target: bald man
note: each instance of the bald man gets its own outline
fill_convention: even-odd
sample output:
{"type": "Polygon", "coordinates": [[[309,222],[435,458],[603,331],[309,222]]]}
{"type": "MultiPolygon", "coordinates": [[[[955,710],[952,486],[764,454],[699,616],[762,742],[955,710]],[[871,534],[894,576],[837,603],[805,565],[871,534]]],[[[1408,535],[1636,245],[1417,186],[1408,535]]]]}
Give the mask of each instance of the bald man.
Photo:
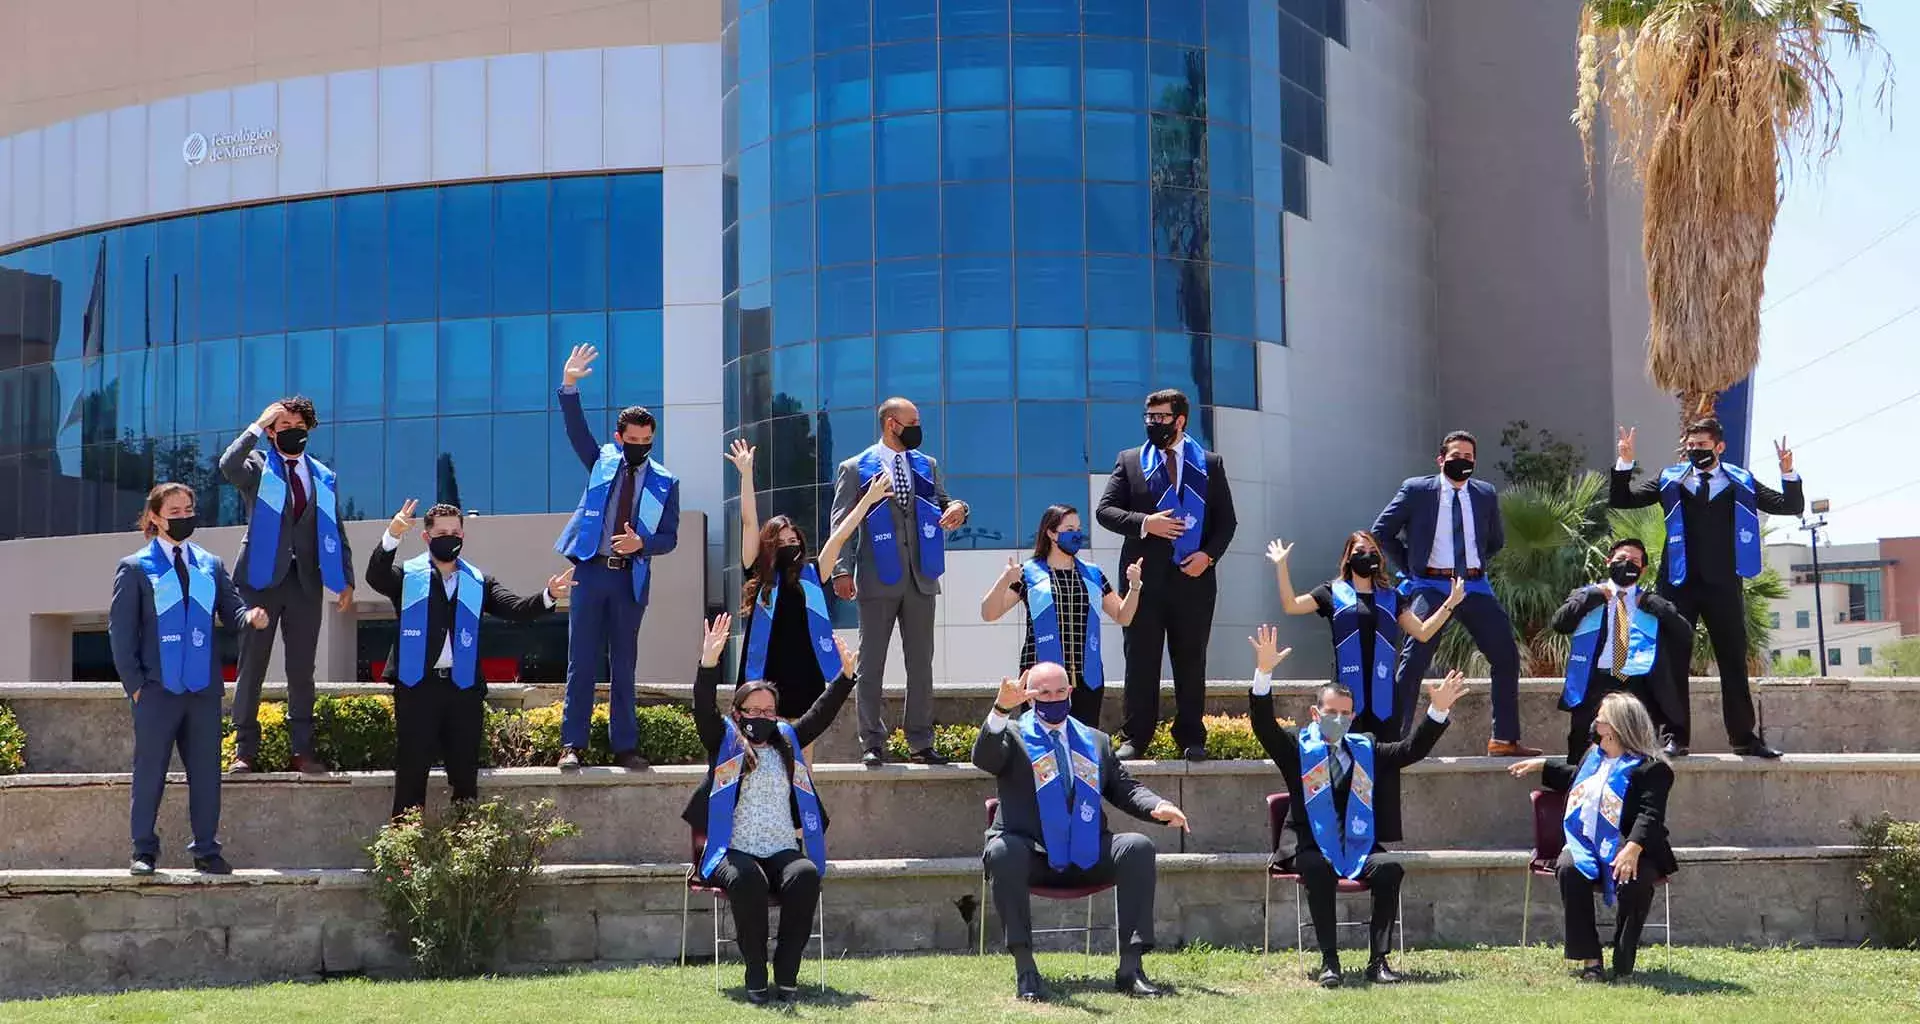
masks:
{"type": "Polygon", "coordinates": [[[873,477],[884,474],[891,480],[891,500],[872,507],[842,549],[832,580],[837,597],[858,600],[861,646],[866,666],[855,695],[864,765],[874,769],[884,764],[889,728],[884,718],[883,677],[895,624],[900,630],[907,681],[904,729],[912,762],[943,765],[947,760],[933,750],[932,667],[936,599],[944,569],[945,534],[966,522],[968,506],[946,494],[937,461],[920,450],[924,439],[920,413],[911,401],[895,396],[877,408],[881,437],[874,445],[838,466],[832,521],[833,531],[854,511],[873,477]]]}
{"type": "Polygon", "coordinates": [[[1033,958],[1030,885],[1069,887],[1114,884],[1116,892],[1116,924],[1120,938],[1116,989],[1130,996],[1155,996],[1161,993],[1143,971],[1142,956],[1152,948],[1156,852],[1153,840],[1141,833],[1112,834],[1105,820],[1103,800],[1141,820],[1187,829],[1184,812],[1134,779],[1115,756],[1109,736],[1070,717],[1073,681],[1060,663],[1037,663],[1021,680],[1005,679],[971,754],[974,766],[996,777],[1000,803],[987,832],[983,857],[1009,950],[1016,959],[1016,995],[1024,1001],[1044,1001],[1046,993],[1033,958]],[[1016,718],[1015,711],[1029,702],[1033,710],[1016,718]]]}

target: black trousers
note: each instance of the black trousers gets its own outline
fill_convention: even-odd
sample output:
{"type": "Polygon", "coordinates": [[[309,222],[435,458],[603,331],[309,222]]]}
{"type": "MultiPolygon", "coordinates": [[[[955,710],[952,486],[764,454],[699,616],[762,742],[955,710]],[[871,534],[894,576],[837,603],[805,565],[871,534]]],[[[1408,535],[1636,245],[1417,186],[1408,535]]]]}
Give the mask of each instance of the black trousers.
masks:
{"type": "Polygon", "coordinates": [[[393,697],[396,734],[394,816],[425,805],[429,770],[437,759],[442,761],[454,801],[469,801],[477,798],[477,774],[486,707],[484,687],[477,685],[463,691],[438,670],[429,670],[416,686],[395,685],[393,697]]]}
{"type": "MultiPolygon", "coordinates": [[[[1565,957],[1584,961],[1603,959],[1597,932],[1595,905],[1596,898],[1595,881],[1586,877],[1574,865],[1570,851],[1563,850],[1555,868],[1565,910],[1566,922],[1565,957]]],[[[1616,974],[1632,973],[1642,932],[1654,895],[1654,880],[1643,873],[1633,881],[1616,885],[1616,917],[1613,941],[1613,966],[1616,974]]]]}
{"type": "Polygon", "coordinates": [[[1088,688],[1083,682],[1076,682],[1070,696],[1070,713],[1074,719],[1091,728],[1101,729],[1100,720],[1105,690],[1088,688]]]}
{"type": "Polygon", "coordinates": [[[1067,887],[1113,884],[1116,888],[1118,925],[1123,950],[1135,945],[1143,952],[1153,947],[1153,912],[1156,883],[1156,852],[1152,839],[1140,833],[1112,834],[1094,867],[1083,870],[1069,866],[1065,870],[1053,871],[1044,853],[1037,851],[1031,839],[1002,831],[988,839],[983,858],[990,882],[995,908],[1003,923],[1008,949],[1032,949],[1031,885],[1067,887]]]}
{"type": "Polygon", "coordinates": [[[1171,660],[1176,709],[1171,738],[1180,749],[1205,745],[1204,715],[1207,652],[1217,595],[1217,583],[1213,569],[1198,577],[1189,577],[1176,569],[1148,584],[1132,622],[1123,631],[1125,659],[1125,716],[1122,729],[1124,738],[1142,752],[1149,744],[1159,722],[1162,652],[1171,660]]]}
{"type": "MultiPolygon", "coordinates": [[[[1720,673],[1723,714],[1730,745],[1743,746],[1758,742],[1755,707],[1751,695],[1747,666],[1747,639],[1745,606],[1739,579],[1731,576],[1726,581],[1700,582],[1691,581],[1675,588],[1663,582],[1659,592],[1673,602],[1679,614],[1692,626],[1704,620],[1720,673]]],[[[1689,672],[1683,670],[1673,673],[1680,706],[1689,710],[1682,720],[1673,724],[1676,744],[1690,746],[1689,672]]]]}
{"type": "MultiPolygon", "coordinates": [[[[1300,875],[1305,888],[1318,944],[1324,961],[1337,963],[1338,939],[1336,893],[1338,877],[1331,864],[1316,846],[1300,849],[1291,860],[1291,870],[1300,875]]],[[[1402,864],[1383,862],[1370,858],[1359,876],[1369,884],[1372,904],[1369,938],[1370,959],[1378,961],[1388,955],[1399,904],[1399,894],[1405,873],[1402,864]]]]}
{"type": "Polygon", "coordinates": [[[1675,736],[1676,728],[1667,718],[1647,676],[1630,677],[1624,681],[1608,672],[1595,669],[1590,675],[1587,692],[1581,705],[1571,710],[1567,741],[1569,762],[1579,763],[1593,742],[1591,733],[1601,702],[1610,693],[1624,691],[1638,699],[1646,708],[1658,732],[1671,736],[1675,736]]]}
{"type": "Polygon", "coordinates": [[[746,988],[766,988],[769,896],[778,896],[781,904],[780,928],[774,955],[774,983],[783,987],[796,987],[819,900],[821,879],[816,865],[799,850],[785,850],[766,857],[756,857],[731,849],[715,868],[708,880],[726,890],[734,920],[737,943],[746,966],[746,988]]]}
{"type": "Polygon", "coordinates": [[[303,584],[295,566],[278,586],[256,591],[236,580],[242,597],[250,607],[264,609],[270,617],[267,628],[241,630],[232,717],[236,734],[236,756],[250,762],[257,761],[260,736],[258,710],[276,633],[281,637],[287,690],[286,718],[292,755],[313,755],[313,717],[317,648],[322,627],[324,594],[318,584],[303,584]]]}

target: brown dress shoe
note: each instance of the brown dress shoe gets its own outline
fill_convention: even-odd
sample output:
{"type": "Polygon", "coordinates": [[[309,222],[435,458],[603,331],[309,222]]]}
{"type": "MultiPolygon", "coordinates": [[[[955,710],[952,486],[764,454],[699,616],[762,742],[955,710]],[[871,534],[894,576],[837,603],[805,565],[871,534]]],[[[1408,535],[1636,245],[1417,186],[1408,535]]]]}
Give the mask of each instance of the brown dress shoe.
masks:
{"type": "Polygon", "coordinates": [[[236,775],[253,773],[255,770],[252,764],[248,760],[241,758],[236,758],[226,769],[227,774],[232,774],[236,775]]]}
{"type": "Polygon", "coordinates": [[[1489,740],[1487,747],[1487,756],[1527,758],[1540,756],[1544,753],[1541,749],[1526,746],[1516,741],[1489,740]]]}
{"type": "Polygon", "coordinates": [[[289,767],[291,771],[309,775],[324,775],[331,772],[331,768],[326,762],[315,756],[309,755],[295,754],[290,757],[289,767]]]}

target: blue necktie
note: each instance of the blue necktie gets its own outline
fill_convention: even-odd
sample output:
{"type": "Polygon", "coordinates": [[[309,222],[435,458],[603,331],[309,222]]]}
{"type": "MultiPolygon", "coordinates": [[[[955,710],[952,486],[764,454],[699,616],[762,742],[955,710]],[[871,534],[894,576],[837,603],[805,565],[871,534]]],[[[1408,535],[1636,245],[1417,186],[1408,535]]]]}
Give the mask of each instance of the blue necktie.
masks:
{"type": "Polygon", "coordinates": [[[1071,755],[1066,742],[1065,728],[1062,728],[1055,737],[1056,754],[1064,780],[1063,792],[1066,796],[1070,807],[1071,805],[1075,778],[1072,769],[1071,755]]]}
{"type": "Polygon", "coordinates": [[[1461,498],[1463,488],[1456,488],[1451,499],[1452,533],[1454,564],[1453,568],[1457,574],[1464,576],[1468,568],[1464,516],[1461,498]]]}

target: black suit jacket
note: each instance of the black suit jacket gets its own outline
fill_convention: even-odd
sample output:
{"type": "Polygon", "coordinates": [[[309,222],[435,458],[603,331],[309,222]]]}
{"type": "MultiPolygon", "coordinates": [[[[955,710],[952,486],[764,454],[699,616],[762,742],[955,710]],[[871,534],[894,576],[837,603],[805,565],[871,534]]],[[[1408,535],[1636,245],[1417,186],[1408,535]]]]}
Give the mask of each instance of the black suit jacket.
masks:
{"type": "MultiPolygon", "coordinates": [[[[1723,588],[1738,586],[1734,557],[1734,492],[1730,483],[1712,497],[1704,511],[1688,495],[1680,504],[1688,549],[1688,583],[1702,583],[1723,588]]],[[[1635,484],[1633,470],[1616,470],[1611,474],[1609,504],[1612,508],[1635,509],[1659,504],[1660,485],[1658,472],[1635,484]]],[[[1755,503],[1758,510],[1768,515],[1799,516],[1806,505],[1801,480],[1783,480],[1781,491],[1775,491],[1755,479],[1755,503]]],[[[1668,572],[1667,551],[1663,546],[1658,581],[1662,593],[1672,590],[1668,572]]]]}
{"type": "MultiPolygon", "coordinates": [[[[1665,823],[1667,800],[1675,777],[1670,763],[1648,758],[1631,770],[1625,795],[1620,832],[1625,839],[1642,846],[1642,867],[1660,876],[1670,876],[1678,870],[1677,860],[1671,848],[1665,823]]],[[[1553,792],[1567,793],[1577,777],[1579,766],[1570,762],[1548,760],[1542,770],[1542,787],[1553,792]]]]}
{"type": "MultiPolygon", "coordinates": [[[[1659,622],[1655,661],[1648,674],[1648,683],[1668,722],[1685,721],[1685,703],[1678,698],[1674,672],[1689,672],[1695,632],[1670,601],[1641,587],[1638,606],[1654,615],[1659,622]]],[[[1571,636],[1588,612],[1609,603],[1606,589],[1597,585],[1576,588],[1553,616],[1551,626],[1558,633],[1571,636]]],[[[1600,653],[1611,634],[1613,625],[1609,618],[1590,643],[1596,672],[1600,653]]],[[[1570,710],[1563,695],[1559,705],[1561,710],[1570,710]]],[[[1610,606],[1606,615],[1614,614],[1610,606]]]]}
{"type": "MultiPolygon", "coordinates": [[[[1300,849],[1317,848],[1305,804],[1301,762],[1301,749],[1296,735],[1278,725],[1272,695],[1250,694],[1250,720],[1256,736],[1284,777],[1291,798],[1287,827],[1283,829],[1274,853],[1275,864],[1289,861],[1300,849]]],[[[1404,741],[1374,743],[1374,791],[1375,833],[1379,842],[1398,842],[1401,838],[1400,791],[1400,770],[1429,756],[1448,726],[1422,712],[1412,735],[1404,741]]],[[[1336,805],[1344,808],[1347,786],[1344,782],[1335,795],[1336,805]]]]}
{"type": "MultiPolygon", "coordinates": [[[[694,685],[693,713],[697,732],[708,753],[707,773],[683,811],[682,819],[695,829],[704,832],[707,826],[707,805],[719,751],[725,738],[725,724],[717,702],[716,691],[724,676],[720,668],[701,666],[694,685]]],[[[828,730],[856,683],[858,677],[842,674],[823,692],[800,718],[792,723],[797,738],[804,749],[828,730]]],[[[794,762],[793,752],[782,735],[777,734],[771,745],[786,763],[790,780],[794,762]]],[[[790,792],[790,808],[796,828],[801,827],[797,800],[790,792]]],[[[830,824],[825,806],[821,800],[820,813],[823,832],[830,824]]]]}
{"type": "MultiPolygon", "coordinates": [[[[1141,447],[1122,450],[1095,512],[1099,525],[1124,537],[1119,564],[1124,567],[1144,557],[1143,582],[1162,580],[1178,572],[1171,540],[1141,534],[1144,520],[1157,511],[1158,495],[1152,493],[1141,469],[1141,447]]],[[[1224,463],[1217,453],[1207,452],[1208,491],[1206,516],[1199,549],[1208,555],[1215,568],[1224,557],[1238,525],[1224,463]]],[[[1118,582],[1122,596],[1130,585],[1123,571],[1118,582]]],[[[1201,579],[1212,579],[1212,566],[1201,579]]]]}
{"type": "MultiPolygon", "coordinates": [[[[549,613],[544,597],[544,592],[525,597],[516,595],[490,575],[483,575],[485,593],[482,606],[482,613],[511,621],[531,621],[549,613]]],[[[391,550],[376,545],[365,574],[367,584],[391,601],[398,618],[402,599],[404,573],[395,564],[397,549],[391,550]]],[[[443,586],[437,582],[429,588],[428,605],[427,664],[429,668],[437,661],[453,619],[452,605],[443,586]]],[[[391,684],[398,684],[398,640],[387,656],[384,680],[391,684]]],[[[485,688],[483,679],[475,689],[484,694],[485,688]]]]}
{"type": "MultiPolygon", "coordinates": [[[[1018,735],[1018,719],[1010,719],[1005,728],[995,731],[982,727],[972,751],[972,764],[997,778],[999,807],[986,833],[988,839],[1005,831],[1028,840],[1037,852],[1046,849],[1031,761],[1018,735]]],[[[1134,777],[1114,755],[1110,738],[1104,733],[1092,729],[1101,766],[1102,796],[1107,802],[1138,819],[1151,822],[1153,810],[1164,801],[1134,777]]],[[[1103,814],[1102,836],[1112,833],[1103,814]]]]}

